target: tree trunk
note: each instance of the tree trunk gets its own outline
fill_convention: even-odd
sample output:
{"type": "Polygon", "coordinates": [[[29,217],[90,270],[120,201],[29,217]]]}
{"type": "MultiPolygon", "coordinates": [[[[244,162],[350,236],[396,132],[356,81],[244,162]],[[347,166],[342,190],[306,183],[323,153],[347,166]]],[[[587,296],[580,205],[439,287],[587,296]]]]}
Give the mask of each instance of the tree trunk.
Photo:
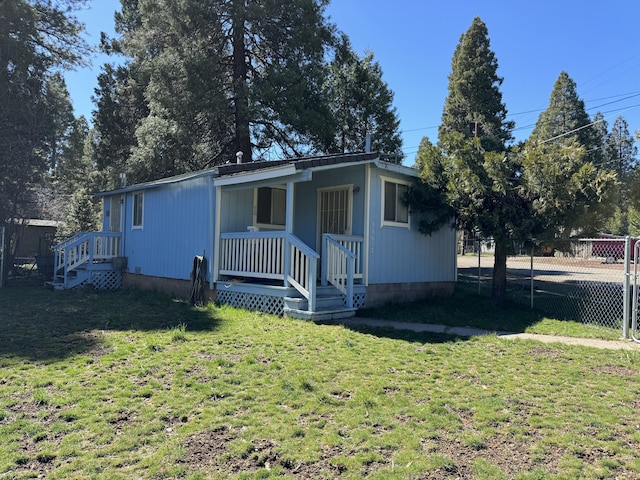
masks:
{"type": "Polygon", "coordinates": [[[507,249],[506,243],[501,241],[496,241],[495,245],[494,264],[492,282],[492,292],[491,297],[494,305],[500,306],[504,305],[506,298],[506,271],[507,249]]]}
{"type": "Polygon", "coordinates": [[[235,113],[235,141],[236,151],[242,151],[243,155],[242,159],[243,163],[252,162],[252,156],[249,123],[249,106],[247,80],[246,50],[244,37],[245,31],[245,9],[244,0],[233,0],[232,46],[233,48],[233,88],[235,113]]]}

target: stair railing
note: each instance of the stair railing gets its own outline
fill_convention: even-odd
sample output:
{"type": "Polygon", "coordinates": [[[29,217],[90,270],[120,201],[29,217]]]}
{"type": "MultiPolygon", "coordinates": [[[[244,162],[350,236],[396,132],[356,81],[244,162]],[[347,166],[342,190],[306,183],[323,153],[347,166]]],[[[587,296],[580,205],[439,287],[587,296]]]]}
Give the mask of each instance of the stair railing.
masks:
{"type": "Polygon", "coordinates": [[[323,234],[323,268],[322,285],[329,283],[339,290],[345,297],[346,304],[347,308],[353,308],[354,300],[354,279],[356,275],[356,260],[359,256],[341,243],[342,242],[330,234],[323,234]]]}
{"type": "Polygon", "coordinates": [[[80,232],[58,244],[54,248],[54,276],[60,276],[60,270],[62,270],[63,281],[66,288],[69,280],[68,276],[70,272],[78,268],[82,265],[96,261],[108,260],[120,256],[120,232],[80,232]]]}
{"type": "Polygon", "coordinates": [[[285,256],[285,285],[290,284],[308,300],[308,311],[313,312],[316,308],[316,281],[318,273],[318,260],[321,256],[293,234],[287,233],[285,249],[291,254],[285,256]]]}

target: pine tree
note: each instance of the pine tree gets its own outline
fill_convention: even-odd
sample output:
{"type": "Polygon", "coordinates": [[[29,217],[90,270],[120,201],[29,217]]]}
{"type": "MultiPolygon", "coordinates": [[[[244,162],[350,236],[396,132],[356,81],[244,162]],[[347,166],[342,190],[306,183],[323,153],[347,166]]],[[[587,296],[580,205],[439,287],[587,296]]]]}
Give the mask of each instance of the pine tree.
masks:
{"type": "Polygon", "coordinates": [[[597,111],[593,118],[592,123],[592,127],[594,143],[594,150],[591,157],[595,167],[607,169],[608,167],[606,159],[607,153],[607,143],[609,135],[608,129],[608,125],[602,113],[597,111]]]}
{"type": "Polygon", "coordinates": [[[602,154],[603,144],[607,145],[606,123],[595,129],[584,107],[584,103],[577,94],[576,83],[563,71],[554,84],[547,109],[541,113],[534,129],[524,149],[523,160],[526,184],[536,220],[536,237],[550,241],[581,235],[591,236],[599,232],[614,215],[616,192],[616,176],[607,166],[607,153],[602,154]]]}
{"type": "Polygon", "coordinates": [[[499,88],[504,80],[497,74],[498,64],[495,53],[491,50],[487,27],[479,17],[475,17],[469,29],[462,35],[453,55],[451,72],[449,76],[448,95],[445,101],[439,133],[439,139],[454,133],[461,134],[465,138],[481,138],[482,147],[487,151],[504,151],[506,143],[512,139],[513,122],[506,120],[507,110],[502,101],[502,95],[499,88]]]}
{"type": "Polygon", "coordinates": [[[477,16],[467,31],[462,35],[453,55],[451,72],[449,76],[449,93],[445,101],[439,135],[439,146],[442,150],[444,166],[441,170],[446,180],[445,194],[447,202],[455,211],[459,226],[470,232],[476,232],[484,238],[493,238],[495,243],[495,257],[492,286],[492,299],[497,304],[502,304],[506,297],[506,259],[508,247],[518,234],[518,222],[526,212],[526,205],[516,193],[519,182],[517,156],[509,154],[506,143],[511,140],[512,122],[506,120],[507,112],[499,87],[503,80],[497,73],[498,62],[490,46],[487,27],[477,16]]]}
{"type": "Polygon", "coordinates": [[[148,115],[149,111],[144,92],[146,83],[148,83],[134,63],[126,65],[117,67],[107,64],[102,67],[102,71],[98,77],[98,86],[95,91],[96,109],[93,113],[93,121],[95,132],[95,150],[97,168],[105,175],[107,189],[120,186],[120,175],[127,173],[127,162],[136,143],[136,129],[139,122],[148,115]]]}
{"type": "Polygon", "coordinates": [[[607,167],[615,171],[620,182],[626,191],[630,173],[637,163],[636,154],[637,156],[637,148],[635,145],[635,141],[628,128],[628,124],[623,117],[618,117],[615,121],[607,138],[606,147],[606,157],[607,167]]]}
{"type": "Polygon", "coordinates": [[[15,223],[9,219],[32,217],[37,206],[38,189],[42,189],[49,167],[47,153],[52,153],[51,134],[56,114],[55,107],[47,101],[47,85],[53,85],[52,78],[56,71],[82,64],[89,50],[81,35],[82,26],[73,16],[74,9],[84,4],[86,0],[59,0],[54,2],[47,0],[0,0],[0,223],[7,226],[6,238],[12,238],[15,223]]]}
{"type": "Polygon", "coordinates": [[[367,53],[364,58],[360,58],[352,49],[349,39],[343,34],[337,47],[334,59],[329,65],[329,73],[325,87],[325,97],[330,99],[330,106],[335,125],[333,129],[335,133],[334,144],[329,150],[343,152],[363,151],[368,134],[371,138],[371,149],[393,155],[401,150],[402,142],[398,128],[400,123],[393,103],[393,93],[382,79],[382,70],[378,62],[374,61],[374,56],[372,52],[367,53]]]}
{"type": "Polygon", "coordinates": [[[541,113],[530,136],[529,141],[538,144],[553,143],[557,145],[567,145],[576,144],[584,147],[586,155],[585,160],[597,163],[599,149],[602,138],[594,129],[590,118],[585,109],[584,101],[579,98],[575,81],[566,72],[562,71],[555,83],[550,98],[548,108],[541,113]]]}
{"type": "Polygon", "coordinates": [[[105,50],[123,54],[132,59],[121,69],[106,68],[97,93],[98,108],[96,118],[98,160],[101,168],[111,170],[111,178],[125,170],[136,182],[203,168],[235,160],[235,152],[244,151],[244,161],[266,156],[274,150],[279,155],[300,155],[314,149],[314,145],[328,145],[331,132],[328,106],[321,93],[325,53],[333,40],[332,27],[323,16],[326,0],[288,0],[281,2],[263,2],[240,0],[186,0],[147,2],[122,0],[122,11],[115,16],[119,39],[104,41],[105,50]]]}

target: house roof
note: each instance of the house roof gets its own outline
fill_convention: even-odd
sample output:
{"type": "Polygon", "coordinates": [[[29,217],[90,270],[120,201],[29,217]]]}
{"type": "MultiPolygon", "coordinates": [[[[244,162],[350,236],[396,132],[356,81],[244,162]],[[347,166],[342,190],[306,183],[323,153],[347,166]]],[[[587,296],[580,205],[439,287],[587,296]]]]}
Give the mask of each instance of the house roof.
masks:
{"type": "Polygon", "coordinates": [[[17,219],[12,219],[14,224],[36,227],[47,227],[56,228],[62,225],[63,222],[59,221],[52,220],[38,219],[17,219]]]}
{"type": "Polygon", "coordinates": [[[300,171],[324,167],[328,168],[353,163],[375,162],[379,167],[395,171],[412,176],[417,176],[417,170],[384,161],[378,152],[356,153],[304,157],[281,160],[261,161],[242,163],[229,163],[208,169],[165,178],[153,181],[141,183],[110,191],[96,194],[98,197],[147,189],[205,176],[210,176],[215,178],[239,176],[271,170],[289,171],[292,167],[296,171],[300,171]]]}
{"type": "Polygon", "coordinates": [[[332,155],[304,157],[285,160],[271,161],[263,161],[244,163],[227,164],[217,167],[219,176],[223,176],[259,170],[276,167],[284,165],[294,165],[297,170],[304,170],[312,167],[369,161],[379,158],[378,152],[371,152],[369,153],[359,153],[332,155]]]}

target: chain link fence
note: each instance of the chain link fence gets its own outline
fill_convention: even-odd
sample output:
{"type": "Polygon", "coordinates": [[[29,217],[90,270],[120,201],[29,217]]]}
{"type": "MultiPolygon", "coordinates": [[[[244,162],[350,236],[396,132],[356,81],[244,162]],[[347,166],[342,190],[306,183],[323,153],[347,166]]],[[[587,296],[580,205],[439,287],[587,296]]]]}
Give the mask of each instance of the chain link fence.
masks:
{"type": "Polygon", "coordinates": [[[5,250],[4,246],[5,242],[5,227],[0,227],[0,288],[4,287],[5,263],[5,250]]]}
{"type": "MultiPolygon", "coordinates": [[[[631,304],[629,286],[624,280],[629,276],[625,272],[625,239],[616,238],[586,239],[556,242],[552,247],[522,251],[507,258],[507,294],[509,299],[542,311],[555,318],[578,321],[582,323],[623,330],[623,322],[625,318],[625,304],[631,304]]],[[[472,254],[458,256],[458,281],[477,283],[479,293],[490,295],[494,259],[491,253],[479,245],[472,254]]]]}

